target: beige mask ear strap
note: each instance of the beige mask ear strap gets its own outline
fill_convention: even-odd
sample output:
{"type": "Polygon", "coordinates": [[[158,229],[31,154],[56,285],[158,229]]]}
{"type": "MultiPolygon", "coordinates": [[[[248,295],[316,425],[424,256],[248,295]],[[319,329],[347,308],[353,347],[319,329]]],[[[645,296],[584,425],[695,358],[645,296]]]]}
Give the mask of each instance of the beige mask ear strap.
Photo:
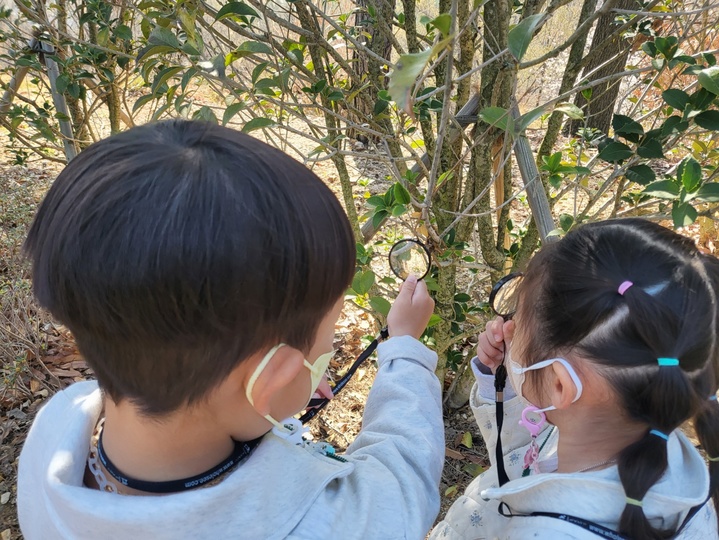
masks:
{"type": "Polygon", "coordinates": [[[254,406],[254,400],[252,396],[252,392],[254,385],[261,374],[278,349],[286,344],[280,343],[268,351],[256,368],[251,376],[246,388],[246,396],[250,404],[254,406]]]}

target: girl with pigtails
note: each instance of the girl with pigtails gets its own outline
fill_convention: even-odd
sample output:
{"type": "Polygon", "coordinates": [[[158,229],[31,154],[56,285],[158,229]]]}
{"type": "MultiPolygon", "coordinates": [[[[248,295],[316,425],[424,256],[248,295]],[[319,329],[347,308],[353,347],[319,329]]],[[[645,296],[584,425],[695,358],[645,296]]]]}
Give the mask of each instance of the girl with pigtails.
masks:
{"type": "Polygon", "coordinates": [[[691,241],[649,221],[625,218],[580,226],[557,243],[544,246],[530,263],[516,290],[517,308],[512,320],[494,319],[480,336],[472,367],[476,377],[470,403],[488,449],[492,467],[475,479],[432,532],[430,538],[495,539],[505,540],[620,539],[647,540],[674,538],[683,540],[719,538],[716,505],[719,501],[719,405],[716,398],[718,380],[719,264],[715,258],[700,253],[691,241]],[[499,438],[495,410],[495,380],[496,369],[508,373],[499,438]],[[699,452],[681,430],[691,420],[705,455],[699,452]],[[499,463],[494,455],[498,439],[502,446],[499,463]]]}

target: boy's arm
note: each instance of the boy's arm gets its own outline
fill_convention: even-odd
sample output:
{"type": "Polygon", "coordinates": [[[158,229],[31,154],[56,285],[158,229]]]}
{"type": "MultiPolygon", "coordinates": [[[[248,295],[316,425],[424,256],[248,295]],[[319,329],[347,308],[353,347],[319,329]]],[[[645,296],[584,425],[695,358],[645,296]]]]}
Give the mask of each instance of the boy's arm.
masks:
{"type": "MultiPolygon", "coordinates": [[[[426,284],[411,276],[403,284],[388,316],[389,340],[378,346],[378,372],[366,403],[362,429],[345,454],[355,466],[354,473],[339,481],[325,493],[340,514],[352,513],[359,519],[352,530],[343,530],[342,538],[398,538],[423,539],[434,521],[439,509],[438,487],[444,460],[444,435],[440,384],[434,372],[438,356],[418,341],[432,313],[434,304],[427,291],[426,284]]],[[[327,516],[324,525],[336,532],[339,524],[327,516]]]]}
{"type": "Polygon", "coordinates": [[[439,510],[439,485],[444,459],[444,432],[440,384],[435,374],[437,355],[411,336],[393,337],[378,347],[379,369],[366,404],[362,429],[345,454],[357,460],[358,474],[362,475],[365,468],[384,479],[376,485],[378,504],[389,504],[395,508],[395,520],[403,521],[407,538],[423,538],[431,526],[439,510]],[[399,499],[391,500],[384,498],[394,492],[400,494],[399,499]]]}

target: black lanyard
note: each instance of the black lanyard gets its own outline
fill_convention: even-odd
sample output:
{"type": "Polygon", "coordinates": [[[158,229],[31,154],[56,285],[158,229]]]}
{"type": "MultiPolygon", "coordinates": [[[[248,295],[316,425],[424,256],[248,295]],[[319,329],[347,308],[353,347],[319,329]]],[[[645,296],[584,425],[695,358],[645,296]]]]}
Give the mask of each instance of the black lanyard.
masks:
{"type": "Polygon", "coordinates": [[[109,472],[112,477],[126,487],[150,493],[171,493],[189,490],[211,482],[230,470],[237,464],[249,456],[259,444],[263,437],[247,442],[236,441],[232,454],[218,465],[207,471],[195,476],[179,480],[155,482],[138,480],[127,476],[119,470],[105,454],[102,442],[103,433],[101,430],[97,443],[97,455],[104,468],[109,472]]]}
{"type": "MultiPolygon", "coordinates": [[[[375,350],[380,342],[389,336],[387,326],[380,331],[380,333],[358,357],[354,362],[345,375],[337,382],[332,391],[334,397],[345,387],[359,367],[375,350]]],[[[299,419],[302,424],[305,424],[317,415],[330,401],[328,398],[310,399],[307,407],[312,407],[304,414],[299,419]]]]}
{"type": "MultiPolygon", "coordinates": [[[[558,519],[572,524],[578,526],[603,538],[611,540],[633,540],[613,530],[591,521],[564,513],[540,512],[532,512],[528,514],[514,514],[506,503],[501,502],[498,508],[498,512],[505,517],[548,517],[558,519]]],[[[699,505],[692,507],[681,525],[673,536],[677,536],[688,524],[692,519],[711,498],[708,498],[699,505]]]]}
{"type": "Polygon", "coordinates": [[[503,452],[501,438],[501,433],[503,425],[504,415],[503,407],[504,401],[504,389],[506,384],[507,372],[504,362],[497,367],[495,374],[495,403],[497,431],[497,439],[495,447],[495,458],[499,485],[500,487],[507,483],[509,479],[505,469],[503,452]]]}

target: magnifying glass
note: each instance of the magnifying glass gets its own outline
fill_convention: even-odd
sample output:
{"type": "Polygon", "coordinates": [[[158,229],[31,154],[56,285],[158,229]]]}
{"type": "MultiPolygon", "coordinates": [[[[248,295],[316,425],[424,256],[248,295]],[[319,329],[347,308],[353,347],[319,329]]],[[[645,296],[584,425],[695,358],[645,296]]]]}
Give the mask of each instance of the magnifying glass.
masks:
{"type": "Polygon", "coordinates": [[[426,277],[430,270],[431,262],[431,258],[429,250],[423,243],[415,239],[402,239],[394,244],[390,250],[388,258],[390,267],[394,274],[402,280],[406,280],[410,274],[414,274],[420,280],[426,277]]]}
{"type": "MultiPolygon", "coordinates": [[[[388,257],[391,270],[399,279],[406,280],[412,273],[420,280],[428,275],[431,265],[431,258],[429,250],[421,241],[414,239],[404,239],[395,243],[390,250],[388,257]]],[[[334,397],[345,387],[359,367],[375,350],[380,342],[389,336],[387,327],[384,327],[377,336],[359,356],[353,363],[342,378],[336,383],[332,391],[334,397]]],[[[313,418],[331,401],[326,398],[310,399],[307,411],[299,418],[303,425],[313,418]]]]}
{"type": "Polygon", "coordinates": [[[494,312],[505,320],[505,322],[513,317],[517,308],[519,286],[522,280],[523,274],[519,272],[515,272],[507,275],[499,280],[492,289],[489,298],[489,304],[494,312]]]}

